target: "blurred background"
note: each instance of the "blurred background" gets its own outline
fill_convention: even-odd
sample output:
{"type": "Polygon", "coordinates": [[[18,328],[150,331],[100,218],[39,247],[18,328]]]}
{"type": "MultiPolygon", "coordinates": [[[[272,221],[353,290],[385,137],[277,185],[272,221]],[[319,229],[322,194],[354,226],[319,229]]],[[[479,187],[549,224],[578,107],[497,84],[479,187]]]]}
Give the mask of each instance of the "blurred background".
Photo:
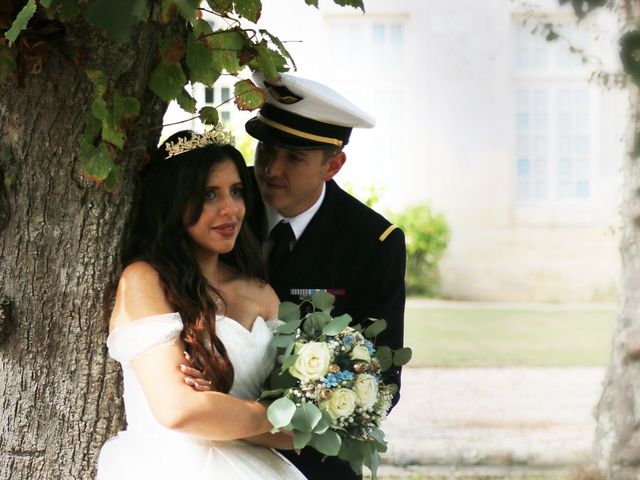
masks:
{"type": "MultiPolygon", "coordinates": [[[[265,0],[261,26],[280,38],[294,58],[298,75],[324,82],[377,118],[375,129],[355,131],[346,150],[348,160],[336,181],[405,230],[408,248],[406,342],[415,355],[403,375],[403,400],[390,416],[386,430],[391,445],[381,472],[388,477],[485,476],[586,477],[595,423],[591,411],[599,399],[616,313],[620,266],[618,249],[621,176],[628,103],[626,93],[606,79],[619,70],[616,14],[601,8],[578,23],[571,7],[554,0],[454,0],[365,0],[366,13],[324,0],[317,9],[300,0],[265,0]]],[[[222,76],[213,89],[192,84],[192,93],[200,106],[217,106],[223,121],[237,133],[240,148],[251,164],[254,146],[242,127],[252,113],[238,111],[233,103],[234,76],[222,76]]],[[[163,137],[183,128],[203,129],[198,119],[165,127],[163,137]]],[[[165,117],[165,125],[191,117],[173,104],[165,117]]]]}

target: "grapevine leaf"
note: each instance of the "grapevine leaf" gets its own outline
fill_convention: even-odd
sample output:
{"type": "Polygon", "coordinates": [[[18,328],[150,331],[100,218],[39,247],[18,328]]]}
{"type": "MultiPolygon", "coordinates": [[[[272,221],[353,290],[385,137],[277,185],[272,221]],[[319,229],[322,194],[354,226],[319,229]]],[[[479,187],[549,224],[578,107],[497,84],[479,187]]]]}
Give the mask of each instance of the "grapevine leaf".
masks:
{"type": "Polygon", "coordinates": [[[155,69],[152,74],[148,85],[151,90],[162,99],[166,101],[170,101],[178,96],[187,82],[187,80],[180,64],[176,63],[170,66],[166,66],[161,62],[155,69]]]}
{"type": "Polygon", "coordinates": [[[80,151],[80,160],[85,175],[90,179],[98,183],[103,182],[109,175],[114,166],[109,150],[103,141],[96,147],[83,138],[80,151]]]}
{"type": "Polygon", "coordinates": [[[261,15],[262,7],[261,0],[234,0],[235,8],[235,12],[240,16],[245,18],[254,23],[258,21],[261,15]]]}
{"type": "Polygon", "coordinates": [[[233,0],[206,0],[211,9],[220,14],[225,14],[231,12],[233,8],[233,0]]]}
{"type": "Polygon", "coordinates": [[[161,19],[163,23],[168,24],[177,12],[177,8],[176,4],[174,0],[162,0],[161,11],[161,19]]]}
{"type": "Polygon", "coordinates": [[[95,0],[87,7],[86,14],[87,19],[93,24],[105,30],[116,40],[120,42],[124,42],[128,41],[133,26],[148,13],[147,0],[95,0]]]}
{"type": "Polygon", "coordinates": [[[162,43],[161,50],[162,56],[162,60],[165,66],[171,66],[181,61],[184,57],[186,53],[187,46],[183,40],[174,38],[175,39],[170,39],[162,43]]]}
{"type": "Polygon", "coordinates": [[[376,337],[380,333],[386,329],[387,325],[386,321],[383,319],[377,319],[370,325],[364,330],[364,335],[369,338],[376,337]]]}
{"type": "MultiPolygon", "coordinates": [[[[291,55],[285,47],[283,43],[279,38],[272,34],[268,31],[264,29],[260,29],[259,32],[263,35],[267,35],[272,43],[277,47],[281,55],[286,58],[290,61],[295,71],[297,69],[296,65],[291,55]]],[[[286,61],[282,60],[282,63],[286,65],[286,61]]],[[[277,70],[280,71],[285,71],[283,70],[277,70]]]]}
{"type": "Polygon", "coordinates": [[[266,95],[264,91],[258,87],[250,80],[241,80],[234,85],[234,93],[235,97],[234,101],[239,110],[254,110],[261,107],[264,103],[266,99],[266,95]]]}
{"type": "Polygon", "coordinates": [[[287,322],[300,319],[300,306],[292,302],[282,302],[279,307],[278,318],[283,321],[287,322]]]}
{"type": "Polygon", "coordinates": [[[322,434],[313,434],[310,444],[321,453],[330,456],[334,456],[338,454],[342,442],[340,437],[334,430],[328,430],[322,434]]]}
{"type": "Polygon", "coordinates": [[[119,165],[114,164],[109,174],[104,181],[103,185],[106,190],[110,192],[114,191],[120,183],[122,175],[121,169],[119,165]]]}
{"type": "Polygon", "coordinates": [[[197,17],[196,9],[199,7],[199,0],[174,0],[180,14],[186,19],[190,21],[194,21],[197,17]]]}
{"type": "Polygon", "coordinates": [[[139,102],[135,97],[127,96],[123,96],[120,92],[116,90],[114,95],[113,106],[114,125],[119,128],[125,129],[138,117],[140,110],[140,106],[139,102]]]}
{"type": "Polygon", "coordinates": [[[365,11],[364,4],[363,0],[334,0],[334,4],[335,3],[340,6],[349,6],[361,9],[364,13],[365,11]]]}
{"type": "Polygon", "coordinates": [[[206,107],[201,108],[199,112],[200,119],[203,123],[214,126],[218,124],[219,120],[219,115],[217,109],[214,107],[208,106],[204,106],[206,107]]]}
{"type": "Polygon", "coordinates": [[[14,43],[21,32],[26,29],[28,23],[33,16],[36,10],[36,0],[29,0],[26,4],[20,11],[11,25],[11,27],[5,32],[5,37],[9,42],[9,47],[14,43]]]}
{"type": "Polygon", "coordinates": [[[8,76],[16,71],[15,51],[9,47],[5,45],[0,44],[0,84],[4,82],[8,76]]]}
{"type": "Polygon", "coordinates": [[[314,6],[317,8],[318,8],[318,0],[305,0],[305,2],[307,5],[314,6]]]}
{"type": "Polygon", "coordinates": [[[393,359],[393,364],[397,366],[401,366],[407,364],[411,360],[412,354],[412,349],[405,347],[398,350],[394,352],[393,359]]]}
{"type": "Polygon", "coordinates": [[[187,112],[192,113],[196,113],[196,100],[183,88],[176,98],[177,103],[179,104],[180,108],[187,112]]]}
{"type": "Polygon", "coordinates": [[[297,408],[290,422],[296,431],[311,432],[322,418],[322,412],[312,403],[305,403],[297,408]]]}
{"type": "Polygon", "coordinates": [[[278,72],[276,68],[275,64],[270,54],[265,41],[264,41],[257,45],[258,58],[258,62],[261,70],[264,74],[267,80],[273,82],[278,80],[278,72]]]}
{"type": "Polygon", "coordinates": [[[209,38],[213,51],[214,62],[216,71],[221,72],[224,70],[232,74],[238,73],[241,69],[239,61],[238,54],[241,50],[244,44],[244,37],[238,30],[218,30],[209,38]]]}
{"type": "Polygon", "coordinates": [[[295,431],[294,435],[293,444],[295,449],[301,449],[305,447],[309,442],[311,440],[312,434],[311,432],[307,432],[295,431]]]}
{"type": "Polygon", "coordinates": [[[296,404],[287,398],[280,398],[272,403],[267,410],[267,416],[272,425],[276,428],[280,428],[289,424],[296,410],[296,404]]]}
{"type": "Polygon", "coordinates": [[[190,81],[202,83],[208,86],[212,86],[219,77],[221,72],[216,71],[213,53],[205,42],[205,38],[202,42],[194,33],[188,35],[186,55],[186,62],[190,72],[190,81]]]}
{"type": "Polygon", "coordinates": [[[87,75],[92,82],[94,86],[95,92],[97,98],[102,98],[106,92],[108,80],[106,75],[100,70],[87,70],[87,75]]]}

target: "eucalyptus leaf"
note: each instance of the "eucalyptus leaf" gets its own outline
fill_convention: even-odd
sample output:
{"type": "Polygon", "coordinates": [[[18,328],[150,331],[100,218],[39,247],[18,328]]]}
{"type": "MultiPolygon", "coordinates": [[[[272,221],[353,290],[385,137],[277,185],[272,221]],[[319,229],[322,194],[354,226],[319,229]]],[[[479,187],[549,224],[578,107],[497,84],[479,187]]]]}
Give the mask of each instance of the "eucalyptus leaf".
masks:
{"type": "Polygon", "coordinates": [[[383,319],[375,319],[373,323],[367,327],[364,331],[364,335],[368,338],[374,338],[379,334],[386,329],[387,325],[386,321],[383,319]]]}
{"type": "Polygon", "coordinates": [[[345,314],[335,318],[328,324],[323,328],[322,333],[329,336],[334,336],[341,332],[348,326],[351,321],[351,317],[347,314],[345,314]]]}
{"type": "Polygon", "coordinates": [[[386,346],[381,346],[377,348],[375,356],[378,360],[380,364],[381,369],[383,372],[390,368],[393,363],[393,354],[390,348],[386,346]]]}
{"type": "Polygon", "coordinates": [[[310,432],[295,431],[294,436],[293,442],[294,448],[299,449],[304,448],[308,444],[312,437],[312,433],[310,432]]]}
{"type": "Polygon", "coordinates": [[[365,465],[367,465],[371,471],[371,480],[378,480],[377,471],[379,465],[380,457],[378,451],[372,450],[365,458],[365,465]]]}
{"type": "Polygon", "coordinates": [[[279,307],[278,318],[284,322],[288,322],[294,320],[299,320],[301,315],[300,306],[292,302],[282,302],[279,307]]]}
{"type": "Polygon", "coordinates": [[[406,347],[396,350],[393,355],[393,364],[397,366],[401,366],[406,364],[410,361],[412,356],[412,352],[411,348],[406,347]]]}
{"type": "Polygon", "coordinates": [[[285,389],[297,386],[299,381],[287,372],[279,373],[279,370],[275,370],[270,377],[270,387],[273,389],[285,389]]]}
{"type": "Polygon", "coordinates": [[[285,349],[285,350],[282,355],[283,361],[286,361],[291,355],[295,346],[295,341],[293,341],[289,343],[289,344],[285,349]]]}
{"type": "Polygon", "coordinates": [[[300,319],[296,320],[289,321],[277,327],[277,333],[280,334],[291,334],[296,332],[303,320],[300,319]]]}
{"type": "Polygon", "coordinates": [[[301,406],[297,407],[296,411],[291,420],[291,423],[295,430],[305,432],[312,432],[314,428],[322,418],[322,412],[312,403],[303,403],[301,406]]]}
{"type": "Polygon", "coordinates": [[[21,32],[27,28],[28,23],[33,16],[36,10],[36,0],[29,0],[20,11],[12,23],[9,29],[5,33],[5,38],[10,42],[8,42],[11,47],[21,32]]]}
{"type": "Polygon", "coordinates": [[[294,402],[286,398],[280,398],[272,403],[267,410],[267,416],[272,425],[276,428],[281,428],[289,424],[296,410],[296,406],[294,402]]]}
{"type": "Polygon", "coordinates": [[[295,341],[295,335],[291,334],[289,335],[275,335],[270,342],[270,345],[273,346],[281,348],[287,348],[290,343],[295,341]]]}
{"type": "Polygon", "coordinates": [[[311,300],[315,307],[315,308],[323,311],[328,312],[332,310],[335,302],[335,297],[331,294],[325,291],[317,291],[312,294],[311,300]]]}
{"type": "Polygon", "coordinates": [[[283,363],[280,369],[281,372],[284,372],[288,370],[295,362],[299,355],[295,354],[287,357],[287,358],[283,363]]]}
{"type": "Polygon", "coordinates": [[[281,396],[281,394],[285,392],[285,389],[281,388],[277,389],[275,389],[262,391],[259,400],[262,400],[281,396]]]}
{"type": "Polygon", "coordinates": [[[341,437],[337,433],[332,430],[328,430],[322,434],[313,434],[310,444],[311,446],[321,453],[330,456],[336,456],[340,450],[341,444],[341,437]]]}
{"type": "Polygon", "coordinates": [[[332,423],[331,417],[325,412],[321,410],[322,414],[322,417],[318,423],[316,425],[313,430],[313,433],[320,434],[322,434],[326,432],[330,427],[332,423]]]}

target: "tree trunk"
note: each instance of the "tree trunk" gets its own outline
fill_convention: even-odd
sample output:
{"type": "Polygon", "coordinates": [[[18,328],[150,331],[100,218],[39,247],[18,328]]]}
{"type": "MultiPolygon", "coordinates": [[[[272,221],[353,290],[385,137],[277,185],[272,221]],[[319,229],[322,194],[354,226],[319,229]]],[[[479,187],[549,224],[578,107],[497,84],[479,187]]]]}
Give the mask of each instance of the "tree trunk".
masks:
{"type": "Polygon", "coordinates": [[[623,170],[624,180],[623,203],[621,211],[622,223],[622,237],[620,249],[623,267],[620,308],[612,343],[612,351],[601,398],[596,410],[597,424],[595,447],[597,467],[611,479],[637,479],[640,475],[640,158],[632,153],[640,126],[640,102],[639,89],[633,84],[629,88],[630,111],[628,133],[629,154],[625,160],[623,170]]]}
{"type": "Polygon", "coordinates": [[[154,146],[160,133],[159,129],[144,133],[150,126],[160,126],[166,106],[145,88],[156,61],[158,44],[172,29],[153,22],[142,23],[134,32],[131,44],[123,46],[115,44],[80,20],[68,25],[63,41],[49,52],[41,74],[26,76],[23,87],[13,80],[0,87],[0,142],[10,147],[13,156],[0,165],[5,181],[0,187],[0,479],[85,479],[94,478],[97,456],[102,443],[122,427],[123,417],[118,364],[108,359],[105,344],[107,328],[102,309],[104,289],[117,274],[120,236],[129,209],[133,183],[131,174],[144,147],[154,146]],[[103,70],[122,92],[140,99],[141,114],[125,148],[131,147],[120,158],[124,178],[118,191],[111,193],[83,178],[77,157],[79,136],[83,129],[85,116],[94,98],[93,87],[86,74],[86,68],[103,70]],[[72,59],[84,58],[79,67],[72,59]]]}

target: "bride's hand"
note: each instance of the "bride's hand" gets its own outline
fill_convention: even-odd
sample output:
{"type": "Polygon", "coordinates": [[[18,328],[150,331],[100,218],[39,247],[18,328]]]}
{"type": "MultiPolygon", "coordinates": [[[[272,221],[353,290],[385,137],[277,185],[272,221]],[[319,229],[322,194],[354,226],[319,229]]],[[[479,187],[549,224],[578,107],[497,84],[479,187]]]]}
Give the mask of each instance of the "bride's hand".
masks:
{"type": "Polygon", "coordinates": [[[187,352],[183,353],[188,364],[182,364],[178,366],[179,370],[184,374],[184,382],[195,390],[200,392],[207,391],[211,391],[211,382],[204,378],[202,372],[196,369],[191,366],[191,358],[187,352]]]}

